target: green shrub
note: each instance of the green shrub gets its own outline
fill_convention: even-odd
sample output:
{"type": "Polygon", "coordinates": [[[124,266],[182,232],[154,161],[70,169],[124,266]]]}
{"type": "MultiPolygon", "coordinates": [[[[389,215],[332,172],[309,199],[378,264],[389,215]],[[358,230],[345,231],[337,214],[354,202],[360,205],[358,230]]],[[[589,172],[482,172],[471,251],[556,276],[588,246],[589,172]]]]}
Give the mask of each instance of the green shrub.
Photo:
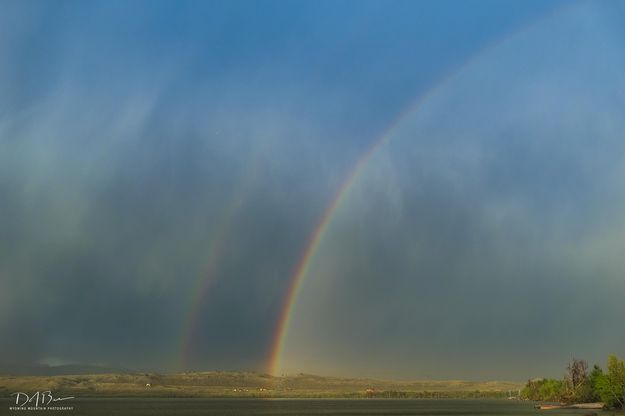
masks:
{"type": "Polygon", "coordinates": [[[521,397],[525,399],[537,401],[543,401],[558,402],[562,401],[565,394],[565,386],[563,380],[551,379],[536,379],[534,380],[529,380],[521,392],[521,397]]]}

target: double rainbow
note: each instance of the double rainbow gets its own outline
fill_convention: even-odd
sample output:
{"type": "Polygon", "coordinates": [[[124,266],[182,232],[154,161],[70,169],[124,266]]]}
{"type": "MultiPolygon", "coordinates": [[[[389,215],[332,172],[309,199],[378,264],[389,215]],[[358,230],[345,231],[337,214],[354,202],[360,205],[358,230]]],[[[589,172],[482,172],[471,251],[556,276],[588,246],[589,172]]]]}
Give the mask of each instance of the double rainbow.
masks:
{"type": "MultiPolygon", "coordinates": [[[[321,244],[336,214],[347,199],[352,188],[364,171],[369,162],[380,149],[389,142],[395,132],[405,119],[419,110],[423,104],[466,68],[487,53],[516,35],[533,27],[543,21],[582,2],[569,2],[552,9],[535,19],[513,29],[503,36],[484,45],[461,63],[443,74],[396,116],[380,136],[372,143],[349,171],[327,206],[308,240],[304,250],[295,266],[285,293],[271,343],[267,360],[269,373],[278,375],[281,370],[281,360],[289,330],[292,314],[304,281],[307,276],[321,244]]],[[[246,191],[255,175],[250,171],[244,185],[233,199],[221,220],[209,250],[206,273],[202,275],[193,293],[193,299],[183,325],[179,366],[184,370],[191,354],[192,344],[198,325],[201,307],[205,302],[211,286],[215,279],[215,274],[228,234],[228,230],[234,216],[244,202],[246,191]]]]}

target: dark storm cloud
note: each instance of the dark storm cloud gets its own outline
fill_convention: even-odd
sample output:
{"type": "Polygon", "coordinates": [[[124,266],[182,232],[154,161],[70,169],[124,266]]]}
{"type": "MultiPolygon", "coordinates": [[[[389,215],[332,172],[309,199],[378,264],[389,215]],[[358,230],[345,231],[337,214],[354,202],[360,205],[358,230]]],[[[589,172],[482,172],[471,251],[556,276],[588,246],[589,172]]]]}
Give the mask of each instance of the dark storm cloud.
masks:
{"type": "MultiPolygon", "coordinates": [[[[187,363],[193,369],[263,369],[287,283],[312,230],[350,167],[416,95],[479,48],[558,6],[516,2],[511,8],[492,2],[470,4],[347,2],[338,3],[228,2],[137,3],[3,2],[0,18],[0,358],[1,364],[52,362],[104,364],[115,367],[176,370],[189,311],[214,243],[224,247],[214,267],[214,280],[199,311],[187,363]]],[[[366,312],[373,325],[355,326],[353,342],[369,344],[365,351],[389,353],[370,339],[401,333],[401,328],[419,323],[440,332],[441,349],[455,336],[466,342],[469,351],[483,350],[493,327],[508,331],[503,321],[489,322],[490,329],[479,326],[488,315],[468,316],[466,325],[455,318],[468,303],[497,303],[488,290],[531,294],[523,284],[490,279],[511,264],[509,251],[528,244],[522,231],[513,242],[488,241],[491,235],[475,211],[471,196],[443,188],[448,184],[423,179],[424,188],[403,179],[389,187],[382,204],[364,195],[369,210],[351,220],[366,223],[367,233],[343,235],[346,250],[324,266],[331,276],[343,276],[335,293],[325,299],[350,306],[335,319],[337,332],[366,312]],[[440,275],[415,293],[418,309],[405,308],[404,297],[418,262],[418,273],[440,275]],[[471,264],[480,244],[504,247],[495,264],[471,264]],[[449,293],[447,313],[433,314],[428,293],[449,293]],[[475,284],[469,285],[452,272],[464,263],[475,284]],[[422,212],[418,217],[400,214],[401,210],[422,212]],[[389,283],[380,284],[379,273],[388,276],[389,283]],[[419,312],[417,322],[404,318],[419,312]]],[[[506,170],[534,172],[546,162],[530,156],[505,161],[484,181],[502,182],[477,187],[515,188],[506,178],[506,170]]],[[[546,259],[543,265],[526,265],[516,273],[537,275],[532,284],[546,298],[556,290],[547,278],[552,266],[546,259]]],[[[551,172],[518,185],[526,193],[568,192],[560,183],[543,188],[551,172]]],[[[514,324],[528,326],[554,308],[540,296],[538,305],[525,316],[513,315],[514,324]]],[[[587,287],[581,284],[559,294],[563,299],[587,287]]],[[[379,366],[363,365],[361,373],[381,372],[379,366]]],[[[430,372],[443,375],[454,374],[452,367],[430,372]]],[[[422,177],[403,166],[400,175],[422,177]]],[[[333,366],[334,356],[327,357],[324,371],[333,366]]],[[[382,179],[392,177],[392,170],[381,170],[382,179]]],[[[476,374],[468,363],[463,374],[476,374]]],[[[497,154],[520,154],[511,148],[497,154]]],[[[349,229],[349,220],[336,226],[349,229]]]]}

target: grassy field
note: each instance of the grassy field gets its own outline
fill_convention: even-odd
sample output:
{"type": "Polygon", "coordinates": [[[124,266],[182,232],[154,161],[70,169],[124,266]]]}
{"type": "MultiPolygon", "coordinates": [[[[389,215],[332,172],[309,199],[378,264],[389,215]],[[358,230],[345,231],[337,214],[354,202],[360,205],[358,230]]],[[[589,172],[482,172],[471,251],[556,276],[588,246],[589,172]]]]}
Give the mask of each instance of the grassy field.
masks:
{"type": "Polygon", "coordinates": [[[79,397],[194,397],[202,398],[219,397],[315,398],[362,398],[366,397],[427,398],[500,398],[507,397],[509,391],[516,391],[522,387],[521,383],[496,381],[481,382],[469,381],[416,381],[406,382],[365,379],[354,379],[318,376],[305,374],[280,377],[264,374],[245,372],[190,372],[175,374],[153,374],[149,373],[131,374],[62,375],[56,376],[0,376],[0,396],[5,397],[16,391],[29,392],[50,390],[56,395],[73,395],[79,397]]]}

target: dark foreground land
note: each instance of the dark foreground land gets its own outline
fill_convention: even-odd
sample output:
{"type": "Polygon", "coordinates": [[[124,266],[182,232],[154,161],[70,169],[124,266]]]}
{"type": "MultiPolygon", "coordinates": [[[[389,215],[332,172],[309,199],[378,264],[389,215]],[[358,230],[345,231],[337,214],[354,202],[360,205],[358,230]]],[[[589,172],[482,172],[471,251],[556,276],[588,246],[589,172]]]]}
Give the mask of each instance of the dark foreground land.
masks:
{"type": "MultiPolygon", "coordinates": [[[[398,399],[394,400],[382,399],[239,399],[129,398],[78,398],[65,402],[63,406],[71,406],[72,410],[35,412],[37,414],[106,416],[161,416],[170,415],[174,416],[219,415],[227,416],[260,415],[296,416],[375,415],[434,415],[438,416],[481,415],[519,416],[545,414],[533,408],[533,403],[507,400],[479,399],[398,399]]],[[[580,416],[587,415],[588,411],[572,410],[547,412],[548,416],[580,416]]],[[[0,414],[31,414],[33,412],[9,410],[7,402],[4,398],[0,414]]]]}

